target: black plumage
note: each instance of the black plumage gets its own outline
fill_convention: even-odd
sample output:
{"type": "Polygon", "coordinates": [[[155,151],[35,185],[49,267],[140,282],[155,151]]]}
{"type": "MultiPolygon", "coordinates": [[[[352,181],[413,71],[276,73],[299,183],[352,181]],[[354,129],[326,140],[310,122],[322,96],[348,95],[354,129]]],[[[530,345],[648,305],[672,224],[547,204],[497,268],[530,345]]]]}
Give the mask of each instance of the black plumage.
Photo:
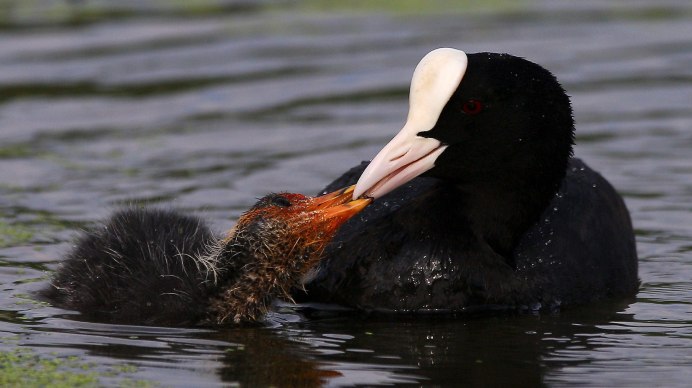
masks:
{"type": "MultiPolygon", "coordinates": [[[[629,214],[622,199],[605,179],[572,155],[574,126],[569,98],[553,75],[542,67],[524,59],[505,54],[480,53],[468,55],[468,66],[461,82],[446,103],[433,127],[421,129],[414,137],[435,139],[446,147],[426,173],[376,200],[371,206],[342,227],[325,253],[326,258],[317,277],[308,287],[309,300],[335,302],[367,310],[396,311],[461,311],[496,308],[516,309],[548,307],[585,303],[599,299],[634,295],[638,289],[636,248],[629,214]]],[[[325,189],[355,183],[368,165],[364,162],[339,178],[325,189]]]]}
{"type": "Polygon", "coordinates": [[[99,320],[152,324],[175,322],[182,325],[196,322],[204,316],[212,292],[216,289],[217,263],[200,260],[217,239],[208,226],[200,219],[171,210],[135,207],[117,210],[105,223],[85,231],[77,240],[73,249],[66,254],[49,287],[45,290],[44,295],[55,304],[84,312],[88,317],[99,320]]]}

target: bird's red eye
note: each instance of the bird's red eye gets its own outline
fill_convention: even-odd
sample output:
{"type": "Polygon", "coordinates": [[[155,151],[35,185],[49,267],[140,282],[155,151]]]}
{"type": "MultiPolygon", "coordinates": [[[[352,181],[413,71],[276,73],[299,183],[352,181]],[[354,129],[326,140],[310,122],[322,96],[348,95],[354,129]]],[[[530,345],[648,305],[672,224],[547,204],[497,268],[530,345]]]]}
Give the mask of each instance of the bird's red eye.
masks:
{"type": "Polygon", "coordinates": [[[483,110],[483,105],[481,101],[475,99],[472,99],[468,100],[463,104],[462,109],[465,114],[471,115],[475,115],[479,113],[483,110]]]}

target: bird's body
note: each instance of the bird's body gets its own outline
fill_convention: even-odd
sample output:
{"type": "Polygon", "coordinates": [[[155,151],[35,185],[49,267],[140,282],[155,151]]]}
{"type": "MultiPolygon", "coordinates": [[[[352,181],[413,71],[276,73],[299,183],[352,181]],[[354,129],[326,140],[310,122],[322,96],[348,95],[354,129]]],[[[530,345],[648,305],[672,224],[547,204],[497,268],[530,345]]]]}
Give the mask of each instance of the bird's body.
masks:
{"type": "Polygon", "coordinates": [[[84,232],[63,261],[50,286],[44,291],[44,295],[56,305],[81,311],[97,320],[152,324],[171,322],[186,324],[198,321],[204,316],[210,296],[217,286],[217,262],[205,260],[207,250],[217,238],[202,220],[173,211],[133,207],[116,211],[103,225],[84,232]]]}
{"type": "Polygon", "coordinates": [[[57,306],[79,311],[91,318],[102,321],[152,325],[207,325],[251,322],[261,319],[273,298],[290,298],[288,291],[294,287],[299,287],[318,262],[324,247],[342,223],[365,206],[370,200],[349,201],[351,192],[340,190],[330,195],[314,198],[285,193],[266,196],[240,218],[235,227],[224,237],[216,237],[201,219],[170,210],[135,207],[119,210],[102,225],[84,232],[62,262],[51,283],[41,294],[57,306]]]}
{"type": "Polygon", "coordinates": [[[629,214],[621,197],[605,179],[578,159],[571,158],[574,128],[569,98],[552,74],[540,66],[512,55],[488,53],[467,54],[453,49],[436,49],[425,57],[416,68],[411,85],[409,116],[402,130],[371,161],[349,171],[326,189],[357,182],[354,194],[375,197],[374,204],[344,226],[329,247],[320,272],[307,289],[311,300],[335,302],[366,310],[419,312],[536,308],[585,303],[599,299],[634,295],[638,289],[636,248],[629,214]]]}
{"type": "MultiPolygon", "coordinates": [[[[309,300],[342,304],[364,310],[391,312],[443,312],[485,309],[535,309],[587,303],[598,299],[634,295],[638,287],[635,245],[627,211],[623,202],[608,182],[578,159],[572,159],[560,190],[522,235],[509,255],[505,256],[498,253],[473,231],[473,227],[463,217],[462,196],[455,186],[435,178],[419,177],[376,201],[340,229],[329,246],[317,277],[307,288],[309,300]]],[[[363,163],[326,188],[354,182],[368,163],[363,163]]]]}

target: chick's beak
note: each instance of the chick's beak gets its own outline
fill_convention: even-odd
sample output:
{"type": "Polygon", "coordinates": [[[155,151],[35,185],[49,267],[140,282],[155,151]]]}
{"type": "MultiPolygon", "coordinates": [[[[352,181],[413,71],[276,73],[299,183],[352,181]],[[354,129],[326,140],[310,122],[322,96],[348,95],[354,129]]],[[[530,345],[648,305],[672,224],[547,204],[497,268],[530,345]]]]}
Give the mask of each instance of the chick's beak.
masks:
{"type": "Polygon", "coordinates": [[[316,214],[324,221],[332,220],[337,221],[339,225],[347,220],[362,210],[372,202],[372,198],[352,199],[355,186],[350,186],[315,198],[310,205],[316,214]]]}
{"type": "Polygon", "coordinates": [[[336,205],[340,205],[347,202],[352,196],[355,186],[356,185],[349,186],[314,198],[312,203],[316,208],[321,209],[330,207],[336,205]]]}

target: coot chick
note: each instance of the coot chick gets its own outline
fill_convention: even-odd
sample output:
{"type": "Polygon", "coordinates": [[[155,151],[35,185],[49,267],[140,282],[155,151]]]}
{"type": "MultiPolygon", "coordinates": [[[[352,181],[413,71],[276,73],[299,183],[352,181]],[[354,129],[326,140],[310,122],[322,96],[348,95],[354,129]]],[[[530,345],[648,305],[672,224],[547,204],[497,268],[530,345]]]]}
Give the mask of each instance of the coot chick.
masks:
{"type": "Polygon", "coordinates": [[[327,250],[319,274],[308,287],[310,300],[335,302],[367,310],[392,311],[461,311],[493,309],[534,309],[584,303],[604,298],[631,296],[638,291],[637,256],[630,217],[623,200],[603,177],[572,155],[574,125],[569,97],[549,70],[527,60],[507,54],[485,53],[466,54],[457,50],[445,48],[432,51],[417,66],[411,83],[409,114],[403,129],[368,163],[356,167],[328,186],[326,190],[357,182],[354,197],[363,195],[376,198],[373,204],[342,227],[327,250]]]}
{"type": "Polygon", "coordinates": [[[122,323],[157,325],[208,325],[251,322],[261,318],[274,298],[290,298],[288,291],[303,284],[319,261],[324,247],[341,225],[369,203],[369,199],[351,200],[353,187],[315,198],[291,193],[272,194],[264,197],[240,217],[236,225],[225,237],[217,238],[200,219],[169,210],[132,207],[117,211],[104,225],[84,232],[63,262],[43,295],[58,306],[79,311],[98,320],[122,323]]]}

